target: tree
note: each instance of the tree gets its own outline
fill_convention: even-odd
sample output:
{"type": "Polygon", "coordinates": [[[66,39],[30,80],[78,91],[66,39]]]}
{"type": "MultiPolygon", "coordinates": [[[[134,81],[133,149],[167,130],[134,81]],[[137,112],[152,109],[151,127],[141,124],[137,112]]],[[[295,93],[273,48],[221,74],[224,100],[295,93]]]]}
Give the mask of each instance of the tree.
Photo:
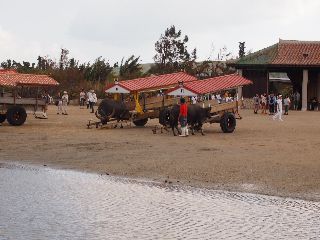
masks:
{"type": "Polygon", "coordinates": [[[68,58],[69,50],[61,48],[60,60],[59,64],[60,70],[62,70],[68,67],[68,62],[69,64],[68,58]]]}
{"type": "Polygon", "coordinates": [[[227,47],[225,46],[222,48],[221,48],[218,54],[217,60],[220,61],[228,61],[226,60],[230,59],[232,53],[228,51],[227,47]]]}
{"type": "Polygon", "coordinates": [[[4,69],[10,69],[12,67],[12,63],[11,59],[7,59],[7,60],[1,63],[1,67],[4,69]]]}
{"type": "Polygon", "coordinates": [[[174,25],[166,29],[164,34],[161,34],[160,38],[155,44],[156,55],[154,57],[155,64],[154,68],[152,68],[151,72],[166,73],[170,73],[183,70],[190,70],[190,66],[192,66],[196,59],[196,49],[193,50],[191,55],[188,51],[186,44],[188,43],[189,39],[187,35],[183,37],[180,30],[177,31],[174,25]]]}
{"type": "Polygon", "coordinates": [[[245,50],[246,46],[245,48],[245,42],[239,42],[239,58],[241,58],[245,56],[245,50]]]}
{"type": "Polygon", "coordinates": [[[139,63],[139,61],[140,57],[136,57],[133,55],[126,60],[122,59],[119,69],[119,77],[121,80],[125,80],[137,78],[142,76],[141,66],[139,63]]]}
{"type": "Polygon", "coordinates": [[[101,55],[100,57],[96,59],[94,63],[90,66],[90,63],[87,64],[84,70],[85,74],[85,78],[90,81],[97,82],[106,82],[104,81],[108,78],[107,77],[111,72],[113,68],[114,67],[110,66],[109,62],[104,59],[103,60],[101,55]]]}

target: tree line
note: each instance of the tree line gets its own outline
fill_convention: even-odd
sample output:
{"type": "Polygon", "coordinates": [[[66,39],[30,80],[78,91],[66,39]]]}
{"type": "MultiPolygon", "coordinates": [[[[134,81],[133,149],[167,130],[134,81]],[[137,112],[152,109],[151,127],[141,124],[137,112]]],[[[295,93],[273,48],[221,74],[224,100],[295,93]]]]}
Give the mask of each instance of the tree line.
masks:
{"type": "MultiPolygon", "coordinates": [[[[110,64],[110,62],[101,56],[96,59],[92,62],[81,63],[74,58],[69,58],[69,49],[61,49],[59,61],[55,61],[48,56],[38,56],[36,64],[25,61],[19,62],[9,59],[1,63],[1,68],[6,69],[13,69],[20,73],[41,74],[49,75],[60,83],[58,90],[67,90],[71,97],[77,97],[81,88],[88,89],[92,88],[96,90],[99,97],[103,97],[103,89],[106,83],[114,81],[114,79],[125,80],[154,75],[184,71],[199,78],[207,78],[234,72],[235,70],[226,66],[225,60],[231,55],[226,48],[221,49],[216,60],[209,59],[201,62],[197,62],[197,50],[196,48],[189,51],[188,46],[189,37],[185,35],[173,25],[166,29],[155,44],[155,51],[154,62],[149,70],[144,72],[140,63],[140,57],[133,55],[126,59],[124,57],[120,63],[110,64]]],[[[245,50],[244,42],[239,42],[239,57],[245,56],[244,48],[245,50]]]]}

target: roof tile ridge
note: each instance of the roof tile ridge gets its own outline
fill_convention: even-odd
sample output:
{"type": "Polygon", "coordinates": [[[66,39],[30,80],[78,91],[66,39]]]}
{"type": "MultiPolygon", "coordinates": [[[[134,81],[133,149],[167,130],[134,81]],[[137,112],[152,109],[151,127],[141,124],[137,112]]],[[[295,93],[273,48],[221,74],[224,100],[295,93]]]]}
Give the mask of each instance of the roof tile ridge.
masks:
{"type": "Polygon", "coordinates": [[[320,41],[316,41],[300,40],[284,40],[280,39],[279,43],[282,42],[280,43],[287,44],[320,44],[320,41]]]}

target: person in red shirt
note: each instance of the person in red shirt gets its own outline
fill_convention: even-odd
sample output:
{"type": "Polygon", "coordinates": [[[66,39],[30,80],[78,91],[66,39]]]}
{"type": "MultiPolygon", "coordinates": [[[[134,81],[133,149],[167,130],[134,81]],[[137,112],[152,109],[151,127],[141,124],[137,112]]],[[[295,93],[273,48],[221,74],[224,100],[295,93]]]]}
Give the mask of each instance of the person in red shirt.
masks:
{"type": "Polygon", "coordinates": [[[181,98],[180,101],[180,106],[179,117],[178,117],[181,127],[181,135],[178,136],[184,136],[182,137],[188,136],[187,121],[187,115],[188,110],[187,105],[184,98],[181,98]]]}

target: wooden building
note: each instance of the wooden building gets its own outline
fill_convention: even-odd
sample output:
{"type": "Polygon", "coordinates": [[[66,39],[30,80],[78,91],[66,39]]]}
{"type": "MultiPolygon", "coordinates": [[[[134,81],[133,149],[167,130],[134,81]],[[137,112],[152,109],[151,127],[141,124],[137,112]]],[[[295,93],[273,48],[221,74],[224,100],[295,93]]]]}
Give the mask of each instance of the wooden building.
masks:
{"type": "Polygon", "coordinates": [[[306,41],[284,40],[279,40],[279,42],[271,46],[236,60],[228,63],[228,65],[234,67],[238,70],[239,74],[246,78],[251,80],[253,84],[249,86],[243,87],[243,97],[252,97],[256,94],[268,93],[269,87],[269,73],[274,72],[282,72],[287,73],[293,87],[293,92],[298,91],[301,95],[302,99],[302,110],[307,110],[307,103],[314,97],[320,100],[320,41],[306,41]]]}

